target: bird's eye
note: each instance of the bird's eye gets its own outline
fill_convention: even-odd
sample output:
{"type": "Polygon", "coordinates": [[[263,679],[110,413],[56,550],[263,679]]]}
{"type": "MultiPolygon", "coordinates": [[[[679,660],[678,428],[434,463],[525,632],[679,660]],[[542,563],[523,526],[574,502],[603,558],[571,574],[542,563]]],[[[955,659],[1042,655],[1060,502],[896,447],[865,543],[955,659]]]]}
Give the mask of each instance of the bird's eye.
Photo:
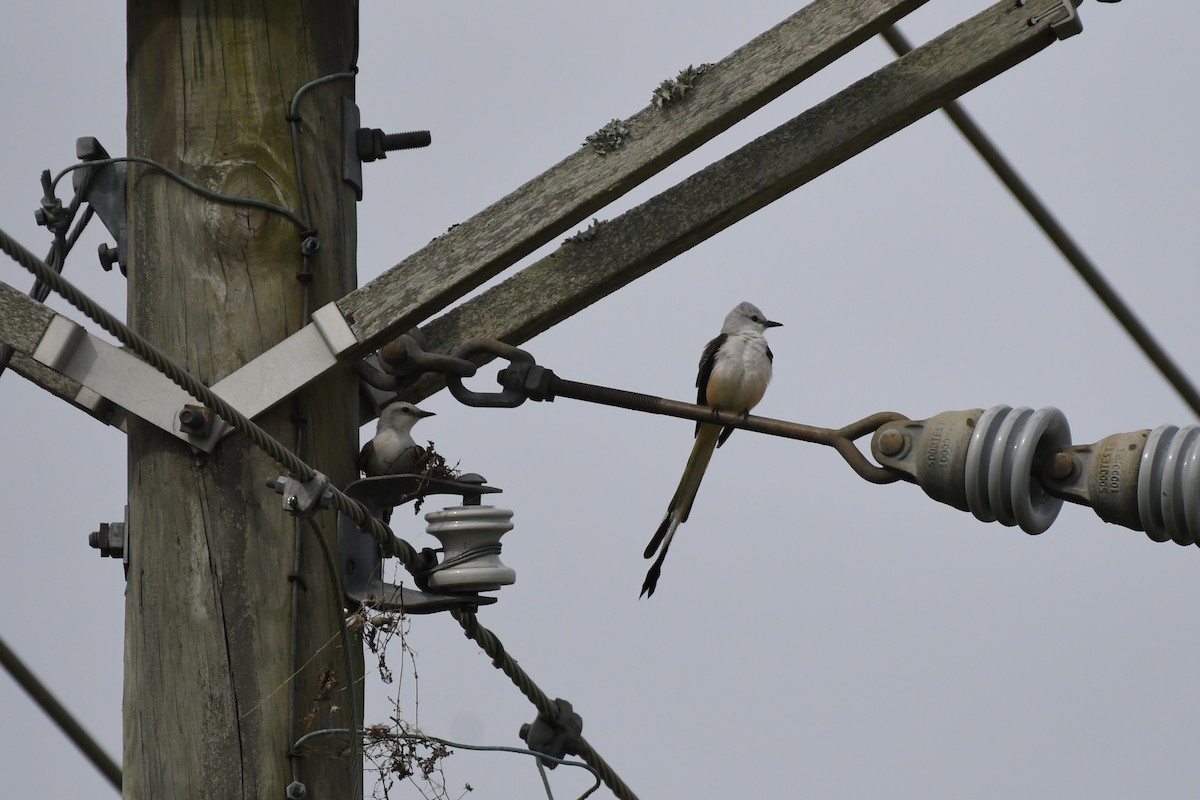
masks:
{"type": "Polygon", "coordinates": [[[751,315],[751,320],[757,322],[762,322],[761,318],[757,315],[751,315]]]}

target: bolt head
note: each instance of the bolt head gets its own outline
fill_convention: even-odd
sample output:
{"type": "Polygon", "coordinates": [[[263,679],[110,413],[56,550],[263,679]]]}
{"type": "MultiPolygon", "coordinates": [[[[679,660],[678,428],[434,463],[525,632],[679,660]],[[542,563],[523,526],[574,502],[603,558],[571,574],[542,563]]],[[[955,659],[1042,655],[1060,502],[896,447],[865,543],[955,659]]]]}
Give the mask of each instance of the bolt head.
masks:
{"type": "Polygon", "coordinates": [[[878,442],[879,449],[882,454],[890,456],[897,455],[903,448],[905,443],[904,436],[900,431],[894,428],[889,428],[881,433],[878,442]]]}
{"type": "Polygon", "coordinates": [[[1074,460],[1071,455],[1065,452],[1057,452],[1048,464],[1046,468],[1046,473],[1049,478],[1056,480],[1065,480],[1071,476],[1075,469],[1074,460]]]}

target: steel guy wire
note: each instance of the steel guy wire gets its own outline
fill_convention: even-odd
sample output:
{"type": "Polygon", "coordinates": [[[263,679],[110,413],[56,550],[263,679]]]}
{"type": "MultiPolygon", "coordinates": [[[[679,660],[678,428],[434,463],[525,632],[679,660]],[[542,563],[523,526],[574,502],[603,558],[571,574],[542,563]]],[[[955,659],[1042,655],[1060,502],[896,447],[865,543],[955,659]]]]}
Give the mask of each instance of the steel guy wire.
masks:
{"type": "Polygon", "coordinates": [[[54,696],[50,691],[7,645],[0,637],[0,663],[26,693],[75,745],[97,770],[105,776],[119,793],[122,788],[122,774],[119,766],[77,720],[54,696]]]}
{"type": "MultiPolygon", "coordinates": [[[[494,666],[502,671],[535,706],[540,714],[551,719],[558,717],[558,705],[546,694],[507,652],[495,634],[480,624],[472,611],[457,609],[449,612],[457,620],[467,636],[477,642],[487,655],[492,658],[494,666]]],[[[594,768],[603,781],[620,800],[637,800],[637,796],[633,791],[580,734],[578,738],[578,755],[594,768]]]]}
{"type": "MultiPolygon", "coordinates": [[[[1017,172],[986,134],[957,101],[951,100],[942,107],[952,122],[1035,221],[1060,252],[1108,309],[1152,363],[1196,414],[1200,417],[1200,391],[1154,336],[1024,179],[1017,172]]],[[[881,35],[897,55],[903,56],[912,50],[912,46],[899,30],[893,26],[883,30],[881,35]]]]}
{"type": "MultiPolygon", "coordinates": [[[[169,378],[178,386],[206,405],[227,423],[246,436],[257,446],[290,471],[306,481],[316,478],[317,472],[263,429],[231,406],[199,380],[53,270],[0,228],[0,248],[23,267],[46,282],[56,292],[128,347],[133,353],[169,378]]],[[[418,553],[410,544],[396,536],[384,523],[371,515],[362,505],[331,484],[330,489],[334,505],[353,519],[358,527],[370,533],[378,542],[385,555],[395,555],[406,567],[417,565],[418,553]]]]}

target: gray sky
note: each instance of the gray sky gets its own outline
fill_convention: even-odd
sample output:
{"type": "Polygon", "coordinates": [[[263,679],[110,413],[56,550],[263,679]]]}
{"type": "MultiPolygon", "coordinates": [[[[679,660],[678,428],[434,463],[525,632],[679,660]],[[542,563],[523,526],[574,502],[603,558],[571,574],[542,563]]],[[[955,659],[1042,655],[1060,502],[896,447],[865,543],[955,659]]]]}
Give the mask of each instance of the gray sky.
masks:
{"type": "MultiPolygon", "coordinates": [[[[1087,508],[1066,507],[1050,531],[1036,538],[932,502],[914,485],[869,486],[825,448],[741,432],[718,454],[652,600],[638,600],[645,543],[659,521],[690,448],[691,423],[564,401],[507,411],[470,409],[441,394],[423,404],[440,415],[419,429],[448,457],[505,489],[497,503],[517,512],[502,558],[519,576],[480,616],[550,695],[568,698],[584,717],[586,737],[641,796],[710,798],[795,793],[817,797],[1181,797],[1197,793],[1193,734],[1200,693],[1186,672],[1200,654],[1190,610],[1199,555],[1102,522],[1087,508]]],[[[699,352],[734,303],[748,298],[786,326],[770,332],[777,373],[759,413],[833,428],[880,409],[922,418],[940,411],[1001,404],[1062,408],[1077,441],[1195,419],[940,114],[920,122],[529,343],[528,350],[561,376],[689,400],[699,352]]],[[[687,65],[716,60],[796,10],[793,3],[613,2],[600,7],[557,3],[364,3],[358,95],[365,125],[393,130],[430,127],[435,145],[367,166],[360,215],[360,282],[365,282],[571,152],[595,128],[643,108],[657,83],[687,65]]],[[[967,96],[964,102],[1188,372],[1200,379],[1195,343],[1197,160],[1195,148],[1196,3],[1083,5],[1084,33],[1045,51],[967,96]]],[[[125,439],[11,373],[0,379],[8,578],[0,583],[0,632],[111,752],[119,757],[123,603],[120,567],[86,548],[87,531],[121,516],[125,491],[125,439]]],[[[14,4],[0,34],[7,122],[0,133],[0,225],[41,254],[49,239],[33,222],[40,170],[70,164],[76,136],[94,134],[115,154],[124,153],[124,23],[122,11],[73,1],[48,14],[38,5],[14,4]]],[[[509,746],[535,711],[447,616],[414,618],[409,636],[419,672],[419,725],[431,735],[509,746]]],[[[111,790],[6,677],[0,676],[3,796],[107,796],[111,790]]],[[[609,219],[889,61],[891,50],[875,39],[599,215],[609,219]]],[[[537,797],[542,785],[528,758],[460,751],[444,763],[450,797],[537,797]]],[[[123,279],[100,271],[91,253],[102,239],[95,223],[67,264],[68,276],[116,312],[124,311],[123,279]]],[[[900,25],[922,42],[988,4],[933,2],[900,25]]],[[[560,768],[550,775],[558,798],[575,796],[588,784],[584,773],[560,768]]],[[[370,676],[367,723],[385,720],[389,689],[370,676]]],[[[428,546],[420,520],[397,514],[398,533],[428,546]]],[[[416,722],[411,664],[400,689],[405,718],[416,722]]],[[[31,278],[9,263],[0,279],[25,290],[31,278]]]]}

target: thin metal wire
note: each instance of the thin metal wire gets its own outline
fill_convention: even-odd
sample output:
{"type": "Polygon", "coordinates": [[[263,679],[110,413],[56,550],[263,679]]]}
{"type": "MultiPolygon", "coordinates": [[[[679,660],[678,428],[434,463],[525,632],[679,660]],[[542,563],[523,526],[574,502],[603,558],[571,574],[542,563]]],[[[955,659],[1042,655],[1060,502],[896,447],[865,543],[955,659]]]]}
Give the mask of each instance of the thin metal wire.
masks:
{"type": "MultiPolygon", "coordinates": [[[[1200,392],[1182,369],[1171,357],[1033,190],[1022,178],[990,139],[957,101],[951,100],[942,107],[948,117],[1029,214],[1154,365],[1195,413],[1200,417],[1200,392]]],[[[899,57],[914,49],[897,27],[884,28],[881,36],[899,57]]]]}
{"type": "MultiPolygon", "coordinates": [[[[49,268],[32,253],[0,228],[0,248],[23,267],[46,282],[56,292],[115,337],[140,358],[168,377],[178,386],[200,401],[235,429],[247,436],[253,443],[302,480],[307,482],[316,476],[316,471],[263,429],[232,407],[218,395],[72,284],[49,268]]],[[[418,553],[410,544],[394,535],[388,526],[370,514],[362,504],[348,497],[336,487],[330,486],[333,504],[351,518],[359,528],[369,533],[376,539],[385,555],[394,555],[407,567],[418,565],[418,553]]]]}
{"type": "MultiPolygon", "coordinates": [[[[75,221],[75,215],[80,202],[82,187],[81,191],[77,192],[67,212],[69,222],[73,220],[75,224],[64,242],[60,244],[57,236],[44,260],[52,270],[61,273],[65,265],[65,260],[94,215],[94,208],[89,204],[79,219],[75,221]]],[[[31,298],[39,302],[44,302],[49,294],[51,288],[40,280],[36,280],[28,293],[31,298]]],[[[5,371],[15,353],[15,349],[7,343],[0,343],[0,376],[5,371]]]]}
{"type": "MultiPolygon", "coordinates": [[[[477,642],[486,654],[492,658],[494,666],[503,671],[518,688],[535,706],[540,714],[553,719],[558,713],[558,705],[542,691],[532,679],[507,652],[495,634],[480,624],[473,612],[457,609],[449,612],[457,620],[467,636],[477,642]]],[[[581,735],[578,740],[578,755],[596,770],[598,775],[616,796],[622,800],[637,800],[637,796],[632,790],[581,735]]]]}
{"type": "MultiPolygon", "coordinates": [[[[310,517],[306,517],[305,521],[318,542],[330,579],[331,587],[335,594],[335,612],[337,616],[345,663],[346,675],[347,710],[352,727],[357,724],[357,701],[355,695],[356,683],[350,637],[343,606],[344,590],[339,571],[336,567],[331,549],[319,524],[310,517]]],[[[356,739],[351,749],[351,765],[360,765],[352,768],[353,778],[352,796],[358,797],[362,794],[361,787],[362,773],[356,739]]]]}
{"type": "Polygon", "coordinates": [[[298,113],[299,102],[304,94],[316,87],[335,80],[352,79],[356,76],[355,70],[341,73],[335,73],[312,80],[300,87],[293,96],[287,117],[291,134],[298,190],[300,197],[303,221],[305,230],[311,228],[311,217],[306,185],[303,174],[300,138],[300,124],[302,120],[298,113]]]}
{"type": "MultiPolygon", "coordinates": [[[[307,589],[302,576],[304,531],[301,520],[297,518],[294,522],[293,531],[293,562],[292,569],[288,577],[292,584],[291,609],[291,623],[289,653],[290,672],[288,718],[288,742],[296,741],[298,727],[299,683],[297,679],[300,668],[299,639],[300,635],[301,592],[307,589]]],[[[289,750],[288,754],[293,782],[300,780],[300,760],[297,753],[289,750]]],[[[304,423],[297,423],[296,444],[297,457],[302,457],[304,450],[304,423]]]]}
{"type": "Polygon", "coordinates": [[[75,745],[100,773],[120,792],[122,788],[122,775],[120,767],[20,659],[0,637],[0,663],[26,693],[75,745]]]}
{"type": "Polygon", "coordinates": [[[312,739],[331,735],[354,736],[358,738],[370,736],[382,739],[400,739],[412,741],[429,741],[438,743],[448,747],[474,751],[493,752],[507,752],[532,756],[540,760],[547,760],[557,764],[584,769],[592,773],[595,783],[577,799],[584,800],[598,789],[603,782],[596,768],[587,763],[559,758],[551,755],[528,749],[501,745],[474,745],[454,741],[421,733],[413,733],[335,728],[313,731],[303,736],[293,744],[293,749],[298,749],[312,739]]]}
{"type": "Polygon", "coordinates": [[[82,162],[66,167],[53,178],[52,186],[55,186],[62,177],[75,170],[124,162],[144,164],[158,169],[171,179],[203,197],[217,203],[246,206],[265,210],[286,217],[302,232],[308,229],[304,221],[289,209],[259,199],[226,195],[209,189],[189,179],[158,161],[143,156],[124,156],[82,162]]]}

